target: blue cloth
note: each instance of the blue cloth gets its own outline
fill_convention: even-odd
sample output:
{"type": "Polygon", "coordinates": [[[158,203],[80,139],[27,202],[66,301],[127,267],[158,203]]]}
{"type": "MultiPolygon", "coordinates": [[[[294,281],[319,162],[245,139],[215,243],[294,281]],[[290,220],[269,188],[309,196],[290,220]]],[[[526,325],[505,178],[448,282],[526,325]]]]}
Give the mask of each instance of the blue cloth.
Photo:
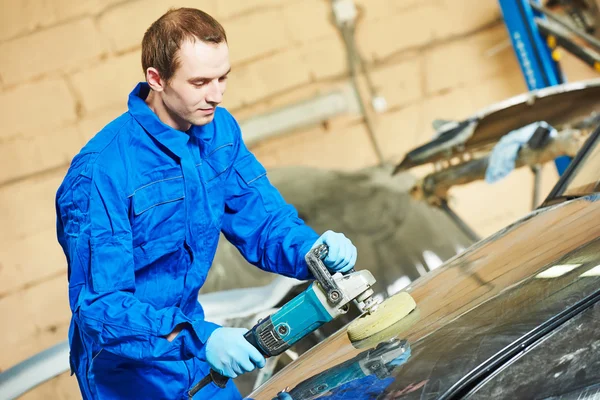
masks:
{"type": "Polygon", "coordinates": [[[374,400],[379,398],[383,392],[395,379],[392,377],[388,377],[383,379],[379,379],[374,375],[367,375],[367,376],[347,382],[331,391],[329,395],[321,396],[320,399],[335,400],[351,399],[356,400],[374,400]]]}
{"type": "MultiPolygon", "coordinates": [[[[129,398],[166,399],[187,398],[187,390],[207,374],[205,342],[218,325],[206,321],[197,297],[215,255],[220,230],[248,261],[262,269],[301,279],[311,278],[303,257],[319,236],[298,218],[296,211],[269,182],[264,168],[244,145],[238,124],[224,108],[217,108],[213,122],[204,126],[194,126],[187,132],[177,131],[162,123],[144,102],[149,90],[148,84],[140,83],[129,96],[128,111],[101,130],[75,157],[56,197],[57,235],[68,262],[69,296],[72,318],[69,332],[71,369],[77,376],[84,398],[97,399],[129,398]],[[184,328],[171,343],[165,337],[180,323],[184,328]]],[[[232,381],[223,391],[210,384],[194,398],[240,398],[232,381]]]]}
{"type": "Polygon", "coordinates": [[[530,124],[518,129],[514,130],[503,136],[493,149],[491,153],[485,175],[485,179],[487,183],[494,183],[506,177],[515,167],[515,162],[519,151],[522,145],[528,142],[535,132],[537,128],[541,126],[551,129],[551,137],[557,134],[556,130],[552,128],[544,121],[541,121],[530,124]]]}

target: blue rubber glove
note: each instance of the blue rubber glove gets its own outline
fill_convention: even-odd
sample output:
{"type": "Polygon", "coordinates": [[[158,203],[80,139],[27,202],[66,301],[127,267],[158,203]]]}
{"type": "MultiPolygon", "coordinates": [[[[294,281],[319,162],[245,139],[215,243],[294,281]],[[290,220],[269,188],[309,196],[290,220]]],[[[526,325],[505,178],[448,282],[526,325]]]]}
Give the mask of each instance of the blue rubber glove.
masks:
{"type": "Polygon", "coordinates": [[[262,368],[266,362],[264,356],[244,338],[244,334],[249,330],[241,328],[232,328],[222,327],[216,329],[210,336],[206,344],[206,358],[209,365],[217,372],[224,376],[231,378],[235,378],[243,373],[250,372],[257,367],[262,368]]]}
{"type": "Polygon", "coordinates": [[[331,231],[327,231],[313,244],[312,249],[322,244],[326,244],[329,249],[327,257],[323,260],[326,267],[332,272],[346,272],[353,268],[355,265],[357,257],[357,249],[347,237],[343,234],[331,231]]]}

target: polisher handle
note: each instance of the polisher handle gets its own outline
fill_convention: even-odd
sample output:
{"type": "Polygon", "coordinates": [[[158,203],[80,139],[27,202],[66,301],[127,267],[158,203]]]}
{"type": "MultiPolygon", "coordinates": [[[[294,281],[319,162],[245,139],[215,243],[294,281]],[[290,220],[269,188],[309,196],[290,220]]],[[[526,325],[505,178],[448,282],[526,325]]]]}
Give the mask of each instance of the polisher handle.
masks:
{"type": "Polygon", "coordinates": [[[318,281],[326,295],[328,303],[332,306],[335,306],[341,302],[343,298],[342,293],[324,264],[322,260],[328,255],[328,245],[322,244],[310,250],[305,256],[305,260],[309,269],[317,281],[318,281]]]}

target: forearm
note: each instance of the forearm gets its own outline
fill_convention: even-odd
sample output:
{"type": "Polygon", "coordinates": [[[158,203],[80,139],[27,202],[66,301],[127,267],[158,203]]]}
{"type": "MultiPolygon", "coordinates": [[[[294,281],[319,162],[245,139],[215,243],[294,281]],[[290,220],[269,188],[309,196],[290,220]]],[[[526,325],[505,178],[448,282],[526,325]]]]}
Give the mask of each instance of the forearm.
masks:
{"type": "Polygon", "coordinates": [[[311,278],[303,257],[319,236],[299,218],[296,209],[285,201],[279,192],[268,180],[266,170],[246,148],[240,138],[237,157],[227,178],[227,186],[225,190],[226,206],[222,230],[229,241],[235,245],[249,262],[265,270],[300,279],[311,278]]]}
{"type": "Polygon", "coordinates": [[[303,280],[313,278],[307,267],[304,257],[318,238],[317,233],[298,218],[295,210],[290,206],[286,206],[272,216],[272,222],[273,228],[266,231],[266,237],[261,259],[262,268],[273,272],[277,272],[281,274],[303,280]]]}

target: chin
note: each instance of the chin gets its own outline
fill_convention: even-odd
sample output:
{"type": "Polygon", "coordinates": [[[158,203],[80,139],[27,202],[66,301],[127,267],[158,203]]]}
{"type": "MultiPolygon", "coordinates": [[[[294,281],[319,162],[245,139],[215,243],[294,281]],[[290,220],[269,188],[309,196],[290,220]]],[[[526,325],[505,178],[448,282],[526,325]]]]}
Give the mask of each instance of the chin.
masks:
{"type": "Polygon", "coordinates": [[[195,118],[190,122],[194,125],[199,126],[205,125],[211,122],[214,118],[214,112],[213,114],[205,116],[195,118]]]}

